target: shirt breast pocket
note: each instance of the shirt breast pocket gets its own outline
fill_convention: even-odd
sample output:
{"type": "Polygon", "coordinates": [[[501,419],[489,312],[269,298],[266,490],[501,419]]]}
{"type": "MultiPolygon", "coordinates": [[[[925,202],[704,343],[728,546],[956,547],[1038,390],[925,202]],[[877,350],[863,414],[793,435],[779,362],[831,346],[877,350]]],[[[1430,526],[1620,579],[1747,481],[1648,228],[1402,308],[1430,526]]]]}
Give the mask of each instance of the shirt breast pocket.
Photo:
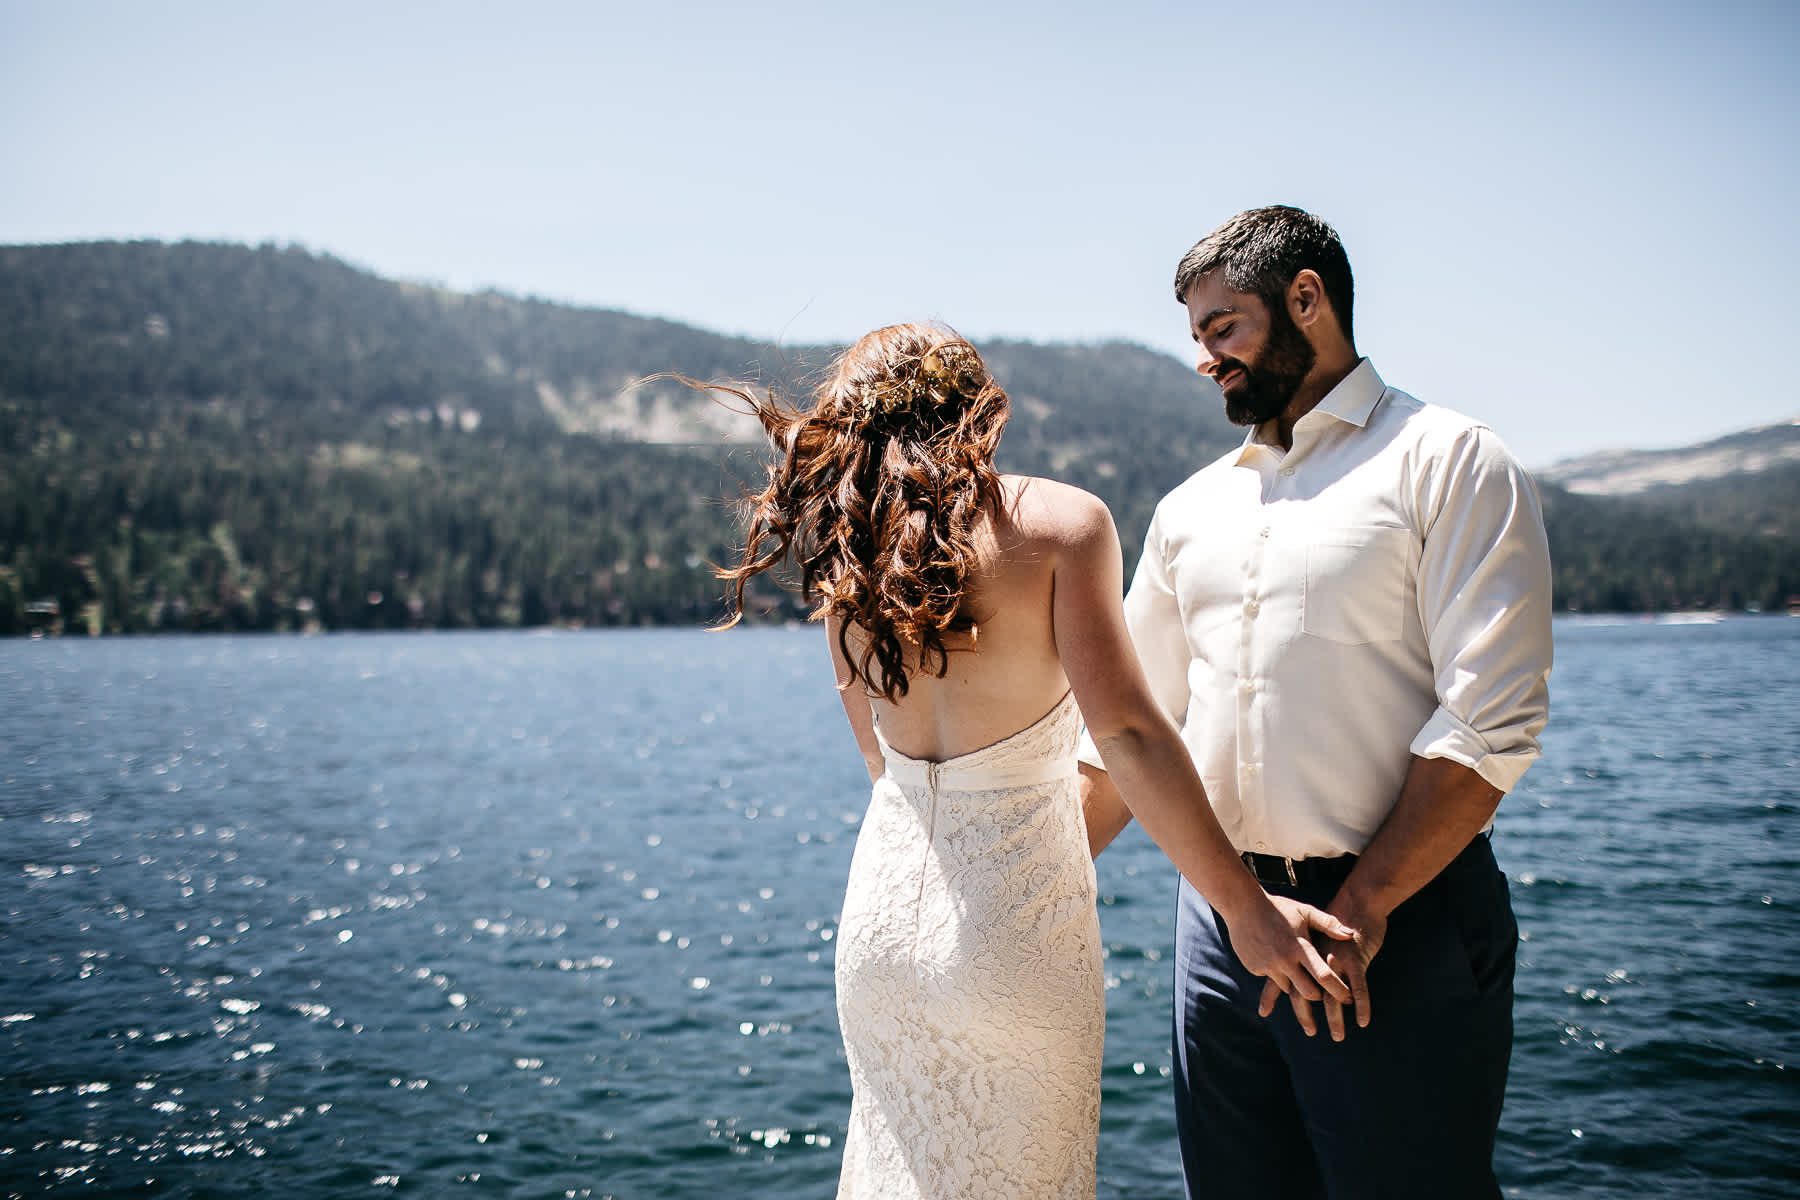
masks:
{"type": "Polygon", "coordinates": [[[1343,644],[1364,644],[1397,640],[1403,636],[1406,601],[1409,589],[1411,534],[1407,529],[1388,527],[1350,527],[1323,531],[1307,543],[1302,606],[1302,630],[1307,634],[1343,644]]]}

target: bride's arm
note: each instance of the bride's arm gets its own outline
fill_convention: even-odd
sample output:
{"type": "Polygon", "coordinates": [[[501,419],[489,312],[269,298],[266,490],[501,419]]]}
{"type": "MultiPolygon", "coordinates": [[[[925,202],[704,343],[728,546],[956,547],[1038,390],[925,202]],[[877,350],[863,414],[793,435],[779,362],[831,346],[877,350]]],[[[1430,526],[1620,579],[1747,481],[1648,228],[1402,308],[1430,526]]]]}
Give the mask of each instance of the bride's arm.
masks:
{"type": "Polygon", "coordinates": [[[840,619],[834,616],[826,619],[827,638],[839,697],[871,781],[879,780],[885,770],[885,760],[875,733],[872,713],[865,687],[852,677],[849,666],[843,659],[839,642],[840,619]]]}
{"type": "Polygon", "coordinates": [[[1339,939],[1350,936],[1348,928],[1314,907],[1290,903],[1279,907],[1255,881],[1218,824],[1191,758],[1171,721],[1155,702],[1135,654],[1123,615],[1121,552],[1111,515],[1101,502],[1086,493],[1067,488],[1055,503],[1056,562],[1053,580],[1052,621],[1057,650],[1089,732],[1129,810],[1187,879],[1225,919],[1245,968],[1303,996],[1321,995],[1320,984],[1341,1000],[1350,994],[1343,981],[1328,967],[1307,936],[1313,928],[1339,939]]]}

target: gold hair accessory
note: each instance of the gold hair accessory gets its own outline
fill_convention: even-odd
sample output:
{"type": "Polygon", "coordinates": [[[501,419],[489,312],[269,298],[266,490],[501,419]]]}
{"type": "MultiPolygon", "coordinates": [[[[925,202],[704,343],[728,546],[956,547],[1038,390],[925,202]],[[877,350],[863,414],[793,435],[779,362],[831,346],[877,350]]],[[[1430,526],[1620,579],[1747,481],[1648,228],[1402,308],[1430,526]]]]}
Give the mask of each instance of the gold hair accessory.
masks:
{"type": "Polygon", "coordinates": [[[936,384],[946,389],[949,393],[973,396],[980,391],[984,372],[979,358],[970,346],[959,344],[948,344],[925,356],[921,363],[921,371],[936,384]]]}
{"type": "Polygon", "coordinates": [[[865,421],[871,420],[877,415],[888,415],[909,410],[913,404],[915,388],[910,381],[889,379],[868,386],[864,389],[860,406],[860,418],[865,421]]]}
{"type": "Polygon", "coordinates": [[[967,346],[947,345],[924,355],[917,361],[917,375],[913,378],[891,378],[866,387],[861,401],[860,416],[865,422],[877,416],[911,411],[923,399],[935,407],[950,402],[956,395],[972,395],[980,389],[979,360],[967,346]]]}

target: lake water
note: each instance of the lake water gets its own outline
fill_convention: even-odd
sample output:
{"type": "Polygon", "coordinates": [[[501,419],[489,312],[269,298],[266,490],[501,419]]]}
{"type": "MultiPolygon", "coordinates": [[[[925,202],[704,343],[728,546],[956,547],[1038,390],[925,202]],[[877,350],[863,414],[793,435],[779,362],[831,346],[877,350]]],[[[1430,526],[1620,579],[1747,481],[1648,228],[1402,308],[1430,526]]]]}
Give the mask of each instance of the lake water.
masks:
{"type": "MultiPolygon", "coordinates": [[[[0,643],[0,1093],[0,1177],[5,1195],[684,1197],[829,1196],[850,1101],[832,1001],[832,937],[867,785],[833,694],[817,629],[14,641],[0,643]]],[[[1547,754],[1503,806],[1495,850],[1511,878],[1522,932],[1516,1047],[1497,1165],[1507,1192],[1527,1197],[1776,1197],[1800,1192],[1800,855],[1800,620],[1768,616],[1702,624],[1560,621],[1547,754]]],[[[1099,860],[1109,987],[1100,1164],[1102,1197],[1179,1196],[1166,1075],[1173,872],[1135,829],[1099,860]]]]}

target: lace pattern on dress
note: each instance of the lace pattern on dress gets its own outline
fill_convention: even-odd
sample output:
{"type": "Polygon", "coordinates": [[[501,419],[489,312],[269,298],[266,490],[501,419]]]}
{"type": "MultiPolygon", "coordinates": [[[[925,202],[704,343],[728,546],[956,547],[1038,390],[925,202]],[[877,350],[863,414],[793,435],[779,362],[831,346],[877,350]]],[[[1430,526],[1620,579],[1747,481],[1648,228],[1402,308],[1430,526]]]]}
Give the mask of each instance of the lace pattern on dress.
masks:
{"type": "Polygon", "coordinates": [[[1001,742],[938,764],[911,759],[884,746],[890,770],[876,785],[858,838],[837,943],[838,1010],[855,1093],[838,1196],[896,1198],[1006,1197],[1087,1200],[1093,1196],[1104,1006],[1094,872],[1079,805],[1075,758],[1081,718],[1067,695],[1046,717],[1001,742]]]}

